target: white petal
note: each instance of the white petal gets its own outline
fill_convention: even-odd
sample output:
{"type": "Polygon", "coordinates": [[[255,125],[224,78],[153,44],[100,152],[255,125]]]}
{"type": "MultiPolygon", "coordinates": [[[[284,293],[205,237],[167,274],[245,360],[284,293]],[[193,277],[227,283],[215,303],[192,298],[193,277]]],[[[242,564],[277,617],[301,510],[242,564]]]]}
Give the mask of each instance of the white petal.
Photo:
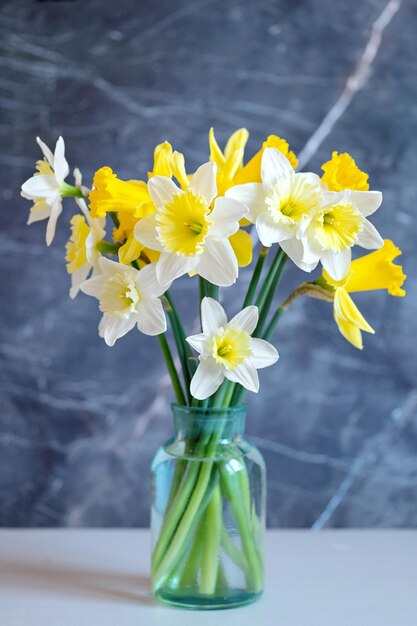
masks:
{"type": "MultiPolygon", "coordinates": [[[[317,242],[314,237],[314,228],[311,232],[308,228],[304,236],[301,239],[303,250],[303,254],[301,260],[304,263],[308,265],[312,265],[316,266],[323,252],[323,250],[317,242]]],[[[296,253],[299,252],[298,248],[296,253]]]]}
{"type": "Polygon", "coordinates": [[[227,190],[225,194],[226,198],[231,198],[240,202],[248,208],[248,214],[245,216],[253,223],[255,223],[257,216],[265,210],[265,191],[262,183],[249,183],[235,186],[227,190]]]}
{"type": "Polygon", "coordinates": [[[252,353],[250,360],[255,368],[259,369],[267,367],[273,364],[278,360],[279,356],[277,351],[273,345],[263,339],[253,338],[251,343],[252,353]]]}
{"type": "Polygon", "coordinates": [[[288,238],[293,234],[293,229],[284,225],[279,225],[274,222],[266,211],[257,217],[255,224],[258,235],[261,242],[264,246],[269,247],[273,244],[288,238]]]}
{"type": "Polygon", "coordinates": [[[149,297],[156,298],[162,295],[166,291],[170,284],[162,284],[158,282],[156,270],[157,263],[152,263],[145,266],[139,271],[136,279],[136,283],[140,292],[149,297]]]}
{"type": "Polygon", "coordinates": [[[69,174],[69,167],[67,162],[65,158],[65,146],[63,138],[60,136],[57,141],[54,154],[54,170],[55,176],[59,184],[61,184],[69,174]]]}
{"type": "Polygon", "coordinates": [[[230,320],[229,325],[237,328],[250,334],[254,331],[258,322],[259,314],[258,307],[254,305],[251,305],[246,307],[230,320]]]}
{"type": "Polygon", "coordinates": [[[349,270],[351,261],[351,247],[338,253],[335,253],[327,251],[323,253],[321,260],[323,267],[334,280],[338,281],[344,278],[349,270]]]}
{"type": "Polygon", "coordinates": [[[153,176],[148,182],[148,188],[152,201],[157,208],[163,207],[166,203],[171,201],[174,195],[181,191],[170,178],[163,176],[153,176]]]}
{"type": "Polygon", "coordinates": [[[94,277],[87,280],[80,285],[80,290],[87,295],[100,299],[103,287],[105,281],[105,277],[103,275],[99,275],[94,277]]]}
{"type": "Polygon", "coordinates": [[[167,328],[166,320],[162,302],[157,298],[153,299],[144,298],[140,303],[138,307],[137,320],[137,327],[144,334],[152,336],[158,335],[165,332],[167,328]]]}
{"type": "Polygon", "coordinates": [[[79,168],[74,168],[73,174],[74,176],[74,182],[77,187],[80,187],[82,184],[82,174],[79,168]]]}
{"type": "Polygon", "coordinates": [[[383,246],[383,240],[379,233],[373,224],[366,219],[364,219],[361,230],[358,234],[357,240],[357,244],[366,249],[377,249],[383,246]]]}
{"type": "Polygon", "coordinates": [[[206,333],[201,333],[199,334],[193,335],[186,338],[186,340],[192,348],[194,348],[199,354],[203,353],[205,346],[205,344],[209,341],[208,337],[206,333]]]}
{"type": "Polygon", "coordinates": [[[54,157],[52,152],[46,144],[38,137],[37,136],[36,140],[41,149],[44,156],[48,162],[51,167],[53,168],[54,164],[54,157]]]}
{"type": "Polygon", "coordinates": [[[51,244],[55,235],[56,225],[58,218],[62,211],[62,201],[59,196],[55,201],[51,208],[51,213],[47,224],[46,233],[46,242],[48,246],[51,244]]]}
{"type": "Polygon", "coordinates": [[[137,320],[135,316],[131,316],[130,318],[109,316],[104,314],[99,324],[99,336],[103,338],[108,346],[113,346],[116,340],[127,334],[135,325],[137,320]]]}
{"type": "Polygon", "coordinates": [[[35,205],[31,207],[27,222],[27,225],[49,218],[49,217],[51,213],[51,208],[50,206],[46,206],[46,208],[42,209],[35,208],[35,205]]]}
{"type": "Polygon", "coordinates": [[[288,159],[280,152],[274,148],[266,148],[262,156],[261,167],[261,175],[263,183],[268,186],[273,185],[280,181],[280,179],[294,176],[294,171],[288,159]]]}
{"type": "Polygon", "coordinates": [[[112,275],[116,272],[122,271],[125,272],[130,272],[134,276],[139,272],[134,268],[111,260],[103,256],[101,256],[99,260],[99,265],[102,272],[105,277],[108,277],[112,275]]]}
{"type": "Polygon", "coordinates": [[[230,286],[235,282],[238,275],[238,265],[236,257],[230,242],[226,239],[221,241],[207,239],[203,254],[198,257],[198,265],[196,269],[199,275],[215,285],[222,286],[230,286]]]}
{"type": "Polygon", "coordinates": [[[170,283],[177,278],[185,274],[193,269],[196,262],[194,257],[188,257],[179,255],[172,253],[162,252],[158,261],[156,270],[158,282],[163,286],[170,283]]]}
{"type": "Polygon", "coordinates": [[[210,205],[217,194],[216,176],[217,168],[216,164],[212,162],[207,162],[198,168],[190,180],[190,187],[196,192],[204,197],[210,205]]]}
{"type": "Polygon", "coordinates": [[[215,393],[224,379],[223,367],[217,364],[215,360],[211,358],[201,359],[194,375],[191,381],[190,390],[193,397],[200,400],[206,399],[215,393]]]}
{"type": "Polygon", "coordinates": [[[209,237],[215,239],[222,239],[227,238],[236,233],[239,228],[239,221],[247,212],[247,208],[239,202],[230,198],[220,197],[215,202],[214,208],[210,215],[210,220],[212,223],[209,232],[209,237]]]}
{"type": "Polygon", "coordinates": [[[24,182],[21,188],[23,193],[34,199],[39,198],[43,198],[48,199],[51,203],[59,194],[59,187],[54,175],[50,174],[44,175],[36,175],[24,182]]]}
{"type": "Polygon", "coordinates": [[[303,241],[293,237],[292,239],[281,241],[280,245],[283,250],[294,263],[302,270],[307,272],[311,272],[318,265],[319,257],[306,263],[303,258],[304,254],[304,250],[303,241]]]}
{"type": "Polygon", "coordinates": [[[248,390],[257,393],[259,389],[259,380],[256,368],[251,362],[250,359],[246,359],[242,364],[238,366],[231,370],[225,370],[225,377],[234,382],[239,383],[248,390]]]}
{"type": "Polygon", "coordinates": [[[374,213],[380,206],[382,202],[382,193],[378,191],[358,191],[350,190],[349,195],[350,199],[358,209],[364,217],[366,217],[374,213]]]}
{"type": "Polygon", "coordinates": [[[146,216],[135,224],[134,231],[134,236],[142,245],[147,247],[153,250],[160,251],[163,249],[157,237],[157,223],[155,213],[146,216]]]}
{"type": "Polygon", "coordinates": [[[221,327],[227,323],[227,317],[223,307],[218,301],[210,297],[203,297],[201,304],[201,320],[203,333],[215,333],[221,327]]]}
{"type": "Polygon", "coordinates": [[[84,283],[91,269],[91,265],[88,263],[86,263],[77,270],[71,274],[71,287],[69,293],[71,299],[74,299],[80,290],[81,284],[84,283]]]}

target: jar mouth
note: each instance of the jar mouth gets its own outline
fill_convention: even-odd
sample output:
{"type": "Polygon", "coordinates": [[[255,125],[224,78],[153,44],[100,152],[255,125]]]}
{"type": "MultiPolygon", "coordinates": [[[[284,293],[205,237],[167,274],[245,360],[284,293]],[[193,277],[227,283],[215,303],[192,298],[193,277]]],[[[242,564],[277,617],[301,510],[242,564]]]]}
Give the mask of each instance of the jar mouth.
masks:
{"type": "Polygon", "coordinates": [[[233,417],[244,414],[246,413],[247,405],[244,403],[227,407],[197,407],[181,405],[172,402],[171,407],[174,413],[175,414],[190,415],[194,415],[197,417],[212,417],[228,415],[228,416],[233,417]]]}

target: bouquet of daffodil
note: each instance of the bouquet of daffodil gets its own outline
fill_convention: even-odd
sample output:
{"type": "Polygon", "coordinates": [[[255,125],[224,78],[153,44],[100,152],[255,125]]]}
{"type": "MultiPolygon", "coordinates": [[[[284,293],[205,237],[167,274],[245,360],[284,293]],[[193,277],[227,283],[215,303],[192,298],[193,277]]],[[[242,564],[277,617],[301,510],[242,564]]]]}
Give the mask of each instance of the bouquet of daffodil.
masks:
{"type": "Polygon", "coordinates": [[[37,163],[37,172],[22,185],[22,195],[33,202],[28,223],[47,219],[46,242],[51,245],[65,196],[74,198],[79,211],[71,218],[71,235],[66,247],[67,270],[71,276],[71,299],[81,291],[98,299],[101,316],[98,335],[110,346],[136,327],[140,332],[158,337],[176,398],[176,412],[193,411],[199,417],[186,432],[177,464],[163,477],[168,493],[159,505],[152,566],[154,590],[168,602],[186,605],[173,591],[187,589],[188,596],[214,598],[211,606],[220,606],[219,594],[225,599],[233,586],[219,554],[222,549],[243,576],[240,586],[251,592],[235,605],[255,596],[262,590],[262,548],[259,529],[263,522],[252,505],[253,491],[244,445],[237,446],[227,435],[229,413],[238,412],[247,391],[259,392],[258,370],[276,363],[279,354],[270,342],[282,314],[298,296],[307,295],[332,304],[334,318],[342,335],[357,348],[362,348],[362,332],[374,332],[349,295],[354,292],[386,288],[391,295],[404,296],[402,268],[392,262],[402,252],[389,240],[383,240],[369,218],[381,205],[382,193],[369,189],[368,175],[359,169],[350,155],[334,153],[322,167],[323,174],[297,172],[297,159],[286,141],[272,134],[246,164],[243,156],[249,132],[242,128],[231,136],[222,152],[211,129],[209,135],[209,159],[192,174],[187,173],[184,157],[166,142],[155,147],[153,168],[143,180],[123,181],[106,165],[95,172],[91,189],[83,186],[80,170],[74,170],[74,185],[65,182],[69,174],[62,137],[58,139],[54,153],[38,138],[44,158],[37,163]],[[201,332],[186,335],[170,287],[180,278],[194,281],[200,310],[201,332]],[[219,300],[219,289],[234,285],[241,269],[252,264],[253,248],[258,251],[242,308],[229,320],[219,300]],[[274,301],[278,285],[288,259],[309,275],[321,263],[322,273],[296,287],[278,307],[274,301]],[[237,534],[231,538],[224,520],[227,506],[237,534]],[[355,245],[374,251],[352,261],[352,249],[355,245]]]}

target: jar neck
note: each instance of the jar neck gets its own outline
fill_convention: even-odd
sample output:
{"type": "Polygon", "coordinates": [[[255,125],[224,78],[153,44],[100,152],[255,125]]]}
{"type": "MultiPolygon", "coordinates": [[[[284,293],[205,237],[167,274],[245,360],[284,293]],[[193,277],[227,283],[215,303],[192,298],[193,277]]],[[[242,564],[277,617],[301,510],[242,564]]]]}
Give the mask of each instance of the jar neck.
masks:
{"type": "Polygon", "coordinates": [[[216,433],[222,441],[232,440],[237,436],[243,434],[245,425],[246,411],[246,405],[241,405],[225,408],[206,408],[182,406],[175,404],[172,405],[177,438],[197,440],[203,435],[208,435],[216,433]]]}

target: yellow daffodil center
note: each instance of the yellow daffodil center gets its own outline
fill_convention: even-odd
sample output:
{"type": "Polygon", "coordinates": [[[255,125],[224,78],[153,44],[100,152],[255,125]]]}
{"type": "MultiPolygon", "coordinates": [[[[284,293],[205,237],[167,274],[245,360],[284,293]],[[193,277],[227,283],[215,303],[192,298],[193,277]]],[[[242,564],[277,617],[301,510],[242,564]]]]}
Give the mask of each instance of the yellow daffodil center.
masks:
{"type": "Polygon", "coordinates": [[[292,184],[287,182],[277,184],[270,188],[266,196],[266,204],[269,210],[270,215],[276,223],[283,222],[288,225],[294,225],[298,223],[319,205],[320,201],[320,193],[318,188],[313,184],[307,182],[295,177],[292,184]],[[286,184],[287,189],[283,189],[283,184],[286,184]]]}
{"type": "Polygon", "coordinates": [[[91,229],[87,224],[83,215],[74,215],[71,220],[71,229],[72,231],[70,239],[66,245],[66,253],[67,269],[68,273],[72,273],[81,268],[87,262],[86,249],[86,241],[91,229]]]}
{"type": "Polygon", "coordinates": [[[347,189],[362,191],[369,191],[368,174],[360,170],[357,166],[353,158],[347,153],[340,154],[333,152],[331,160],[323,164],[321,168],[324,172],[322,179],[328,186],[331,191],[340,191],[347,189]]]}
{"type": "Polygon", "coordinates": [[[251,355],[251,338],[248,333],[237,328],[225,326],[218,334],[213,337],[212,342],[212,354],[217,363],[222,364],[227,370],[231,370],[242,364],[245,359],[251,355]]]}
{"type": "Polygon", "coordinates": [[[363,218],[359,212],[354,206],[346,204],[335,205],[325,208],[316,219],[313,225],[315,228],[315,238],[325,250],[329,250],[336,253],[348,248],[354,245],[363,222],[363,218]]]}
{"type": "Polygon", "coordinates": [[[128,272],[120,272],[109,277],[104,286],[100,301],[100,311],[114,315],[127,316],[132,313],[137,312],[137,306],[141,300],[141,296],[138,290],[134,277],[128,272]]]}
{"type": "Polygon", "coordinates": [[[46,159],[42,159],[37,161],[36,166],[36,170],[35,175],[52,175],[53,171],[46,159]]]}
{"type": "Polygon", "coordinates": [[[111,168],[106,166],[101,168],[95,173],[93,181],[93,189],[89,196],[91,212],[91,217],[104,217],[108,211],[118,212],[126,211],[138,218],[143,217],[154,210],[145,181],[124,181],[119,179],[113,172],[111,168]]]}
{"type": "Polygon", "coordinates": [[[209,207],[205,198],[189,188],[185,191],[178,193],[157,212],[158,234],[159,240],[166,251],[186,256],[195,256],[203,251],[206,237],[211,223],[209,219],[209,207]]]}

